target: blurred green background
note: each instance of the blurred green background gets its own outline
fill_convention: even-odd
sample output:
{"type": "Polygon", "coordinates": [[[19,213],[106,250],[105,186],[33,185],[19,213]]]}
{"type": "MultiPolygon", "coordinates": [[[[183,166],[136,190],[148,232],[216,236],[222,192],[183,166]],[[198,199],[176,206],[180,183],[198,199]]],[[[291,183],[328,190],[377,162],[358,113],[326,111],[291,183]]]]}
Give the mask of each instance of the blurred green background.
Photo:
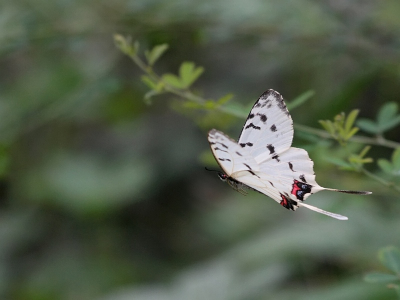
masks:
{"type": "MultiPolygon", "coordinates": [[[[116,300],[245,299],[396,299],[395,293],[382,285],[363,282],[363,275],[372,270],[383,270],[376,256],[379,249],[388,245],[400,246],[399,194],[362,174],[340,170],[326,157],[345,157],[343,151],[332,141],[301,132],[295,132],[294,146],[306,148],[314,161],[318,183],[326,187],[374,191],[372,196],[364,197],[323,192],[311,197],[307,203],[348,216],[350,220],[342,222],[302,209],[295,212],[287,211],[265,196],[253,192],[245,197],[226,186],[212,173],[205,171],[203,158],[211,155],[206,136],[209,129],[215,127],[237,137],[245,120],[220,113],[186,110],[180,101],[168,95],[154,97],[150,106],[142,99],[149,88],[140,80],[141,72],[133,62],[114,46],[114,33],[129,35],[140,42],[142,51],[167,42],[170,48],[155,66],[159,73],[176,73],[182,61],[192,61],[206,69],[192,89],[204,97],[217,99],[228,93],[235,94],[233,102],[246,106],[253,104],[260,94],[270,87],[279,91],[288,102],[309,89],[316,93],[306,104],[290,111],[295,123],[319,128],[318,119],[331,119],[339,112],[359,108],[362,118],[375,118],[377,110],[386,102],[400,102],[400,2],[395,0],[379,1],[321,1],[303,0],[265,1],[187,0],[41,1],[5,0],[0,6],[0,298],[21,300],[80,299],[116,300]]],[[[390,159],[393,149],[374,146],[369,156],[390,159]]],[[[399,141],[399,127],[384,135],[390,140],[399,141]]],[[[385,176],[374,162],[367,169],[379,176],[385,176]]],[[[362,145],[354,144],[354,152],[360,151],[362,145]]]]}

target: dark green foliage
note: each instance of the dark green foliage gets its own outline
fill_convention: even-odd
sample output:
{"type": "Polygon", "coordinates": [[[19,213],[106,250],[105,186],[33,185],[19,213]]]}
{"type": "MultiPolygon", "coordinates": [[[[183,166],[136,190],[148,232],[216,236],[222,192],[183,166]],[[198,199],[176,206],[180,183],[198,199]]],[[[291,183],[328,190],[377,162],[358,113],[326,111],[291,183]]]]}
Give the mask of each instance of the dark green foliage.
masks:
{"type": "Polygon", "coordinates": [[[0,5],[0,298],[20,300],[55,299],[67,300],[172,299],[278,299],[393,299],[395,294],[383,286],[364,282],[361,276],[372,269],[381,272],[366,276],[368,280],[387,283],[398,291],[399,202],[399,116],[398,112],[400,23],[398,1],[330,2],[306,1],[163,1],[6,1],[0,5]],[[371,190],[375,194],[362,198],[324,193],[313,196],[306,202],[349,216],[349,221],[339,222],[301,210],[290,213],[263,195],[252,193],[245,197],[229,189],[203,167],[215,164],[205,134],[213,127],[237,136],[250,109],[259,95],[270,87],[283,94],[295,122],[294,146],[307,149],[315,163],[317,181],[323,186],[345,189],[371,190]],[[380,252],[383,267],[375,266],[374,253],[385,245],[395,245],[380,252]],[[327,119],[325,130],[318,125],[319,119],[327,119]],[[333,161],[349,171],[339,170],[333,161]]]}
{"type": "Polygon", "coordinates": [[[371,272],[365,275],[364,280],[368,282],[375,283],[387,283],[389,288],[394,289],[397,293],[400,298],[400,288],[399,284],[400,280],[400,250],[397,248],[392,246],[390,247],[382,248],[379,252],[378,257],[380,261],[391,273],[371,272]]]}

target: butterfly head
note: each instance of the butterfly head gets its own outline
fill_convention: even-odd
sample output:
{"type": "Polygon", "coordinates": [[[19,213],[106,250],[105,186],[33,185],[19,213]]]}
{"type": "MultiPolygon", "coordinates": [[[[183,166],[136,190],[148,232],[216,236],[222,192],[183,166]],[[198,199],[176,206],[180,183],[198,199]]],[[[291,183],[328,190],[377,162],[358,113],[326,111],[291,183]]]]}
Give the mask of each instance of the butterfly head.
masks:
{"type": "Polygon", "coordinates": [[[218,177],[223,181],[226,182],[229,177],[229,176],[222,172],[218,170],[213,170],[209,169],[206,167],[205,169],[208,171],[212,171],[217,173],[218,177]]]}
{"type": "Polygon", "coordinates": [[[217,174],[220,179],[225,182],[227,181],[228,177],[227,175],[222,172],[218,172],[217,174]]]}

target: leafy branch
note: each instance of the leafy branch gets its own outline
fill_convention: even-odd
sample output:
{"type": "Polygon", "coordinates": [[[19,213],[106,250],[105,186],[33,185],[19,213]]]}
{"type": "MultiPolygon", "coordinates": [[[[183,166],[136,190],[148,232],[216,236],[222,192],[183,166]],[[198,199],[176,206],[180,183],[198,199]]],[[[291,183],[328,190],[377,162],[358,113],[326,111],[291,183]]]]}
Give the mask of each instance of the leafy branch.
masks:
{"type": "MultiPolygon", "coordinates": [[[[194,103],[188,106],[195,108],[214,109],[230,115],[242,118],[248,115],[243,109],[232,106],[224,105],[232,98],[232,94],[228,94],[215,101],[211,99],[208,100],[191,92],[190,87],[199,77],[205,70],[201,67],[195,67],[194,63],[190,62],[183,62],[179,70],[179,76],[167,73],[161,76],[154,71],[153,67],[156,62],[168,49],[168,45],[164,44],[155,46],[151,51],[146,50],[145,53],[146,62],[139,57],[139,42],[132,42],[130,38],[126,38],[121,35],[117,34],[114,37],[115,44],[123,53],[130,57],[133,61],[146,75],[142,75],[142,81],[151,89],[145,96],[145,100],[149,101],[151,97],[164,93],[170,93],[194,103]]],[[[356,131],[352,132],[346,131],[347,137],[343,140],[364,144],[383,146],[389,148],[400,148],[400,143],[388,140],[381,136],[377,137],[355,136],[356,131]]],[[[337,139],[337,137],[330,132],[330,128],[327,133],[327,131],[300,124],[294,124],[297,130],[308,133],[327,139],[337,139]]],[[[291,102],[287,104],[290,110],[302,104],[314,95],[314,91],[308,91],[295,99],[291,102]]],[[[353,123],[358,112],[353,112],[349,115],[354,116],[353,123]]],[[[337,118],[336,122],[340,122],[344,115],[337,118]]],[[[360,129],[366,127],[361,124],[360,129]]],[[[390,124],[396,124],[393,120],[390,124]]]]}
{"type": "MultiPolygon", "coordinates": [[[[340,145],[346,148],[347,146],[347,142],[354,137],[354,134],[360,129],[357,127],[353,127],[359,110],[353,110],[347,116],[343,113],[336,116],[333,121],[327,120],[321,120],[320,124],[326,129],[326,133],[330,134],[332,138],[338,141],[340,145]]],[[[358,154],[349,154],[346,161],[335,158],[328,159],[333,163],[337,165],[342,169],[361,172],[367,176],[385,186],[391,188],[400,193],[400,187],[392,181],[389,181],[370,172],[363,166],[365,164],[374,162],[372,158],[366,156],[371,147],[367,146],[358,154]]],[[[400,176],[400,148],[398,147],[394,152],[392,158],[392,163],[384,159],[379,159],[378,162],[379,167],[386,173],[394,179],[400,176]]],[[[383,137],[382,132],[380,131],[381,140],[383,137]]],[[[387,131],[390,127],[386,127],[387,131]]],[[[392,121],[391,124],[395,124],[392,121]]]]}
{"type": "MultiPolygon", "coordinates": [[[[204,68],[197,66],[192,62],[183,62],[180,66],[177,74],[168,73],[160,75],[154,71],[153,66],[169,47],[165,44],[157,45],[153,49],[144,51],[145,60],[139,56],[139,42],[132,42],[130,38],[126,38],[116,33],[114,40],[117,47],[130,58],[145,74],[140,78],[151,90],[145,94],[145,99],[148,103],[153,96],[168,93],[175,95],[187,101],[185,107],[197,109],[203,109],[213,111],[219,111],[236,117],[245,118],[248,110],[236,104],[227,104],[232,97],[230,93],[217,100],[206,99],[193,93],[190,88],[203,72],[204,68]]],[[[325,130],[318,129],[300,124],[295,124],[296,130],[312,134],[323,138],[337,140],[341,146],[345,147],[349,141],[369,145],[376,145],[395,149],[400,149],[400,143],[384,139],[384,132],[400,124],[400,115],[397,115],[397,104],[389,103],[384,105],[378,113],[376,121],[361,119],[356,121],[359,110],[353,110],[346,116],[345,112],[335,116],[333,121],[321,119],[320,123],[325,130]],[[373,137],[359,136],[355,134],[361,129],[376,136],[373,137]]],[[[367,146],[358,154],[349,153],[347,160],[333,159],[334,163],[343,169],[361,172],[372,179],[399,192],[400,188],[393,183],[366,170],[363,165],[374,161],[366,155],[371,146],[367,146]]],[[[378,159],[378,165],[384,172],[389,173],[393,176],[400,176],[400,151],[396,150],[392,162],[382,159],[378,159]]],[[[286,105],[291,109],[302,104],[310,98],[315,92],[307,91],[286,105]]]]}

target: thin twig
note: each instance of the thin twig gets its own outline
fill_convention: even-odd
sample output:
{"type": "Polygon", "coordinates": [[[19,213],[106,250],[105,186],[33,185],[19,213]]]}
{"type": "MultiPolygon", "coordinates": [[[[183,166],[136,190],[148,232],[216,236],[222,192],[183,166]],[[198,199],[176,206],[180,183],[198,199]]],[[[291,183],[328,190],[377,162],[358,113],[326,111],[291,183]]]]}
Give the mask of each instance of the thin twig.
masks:
{"type": "Polygon", "coordinates": [[[395,184],[395,183],[387,181],[384,179],[370,172],[363,168],[362,168],[359,170],[365,174],[365,175],[378,182],[390,188],[391,188],[400,193],[400,187],[395,184]]]}
{"type": "MultiPolygon", "coordinates": [[[[184,99],[190,100],[199,104],[205,104],[206,100],[203,98],[194,94],[188,89],[184,90],[176,88],[165,82],[151,67],[146,65],[140,58],[138,55],[134,54],[135,55],[130,55],[131,58],[138,67],[155,81],[164,83],[165,90],[184,99]]],[[[400,147],[400,143],[393,141],[388,140],[383,137],[375,137],[377,138],[355,135],[350,138],[349,141],[357,143],[374,145],[386,147],[395,149],[400,147]]],[[[308,133],[327,139],[335,139],[327,131],[320,129],[315,128],[300,124],[294,124],[295,128],[300,131],[308,133]]],[[[242,115],[236,114],[224,106],[219,106],[215,108],[222,112],[238,117],[242,117],[242,115]]],[[[244,118],[247,115],[243,114],[244,118]]]]}
{"type": "MultiPolygon", "coordinates": [[[[375,138],[363,136],[355,135],[350,138],[350,141],[358,143],[375,145],[380,146],[382,146],[395,149],[400,147],[400,143],[388,140],[381,137],[382,138],[375,138]]],[[[333,139],[333,137],[326,131],[319,129],[318,129],[304,125],[299,124],[295,124],[295,128],[299,130],[300,131],[310,133],[318,136],[324,138],[333,139]]]]}

